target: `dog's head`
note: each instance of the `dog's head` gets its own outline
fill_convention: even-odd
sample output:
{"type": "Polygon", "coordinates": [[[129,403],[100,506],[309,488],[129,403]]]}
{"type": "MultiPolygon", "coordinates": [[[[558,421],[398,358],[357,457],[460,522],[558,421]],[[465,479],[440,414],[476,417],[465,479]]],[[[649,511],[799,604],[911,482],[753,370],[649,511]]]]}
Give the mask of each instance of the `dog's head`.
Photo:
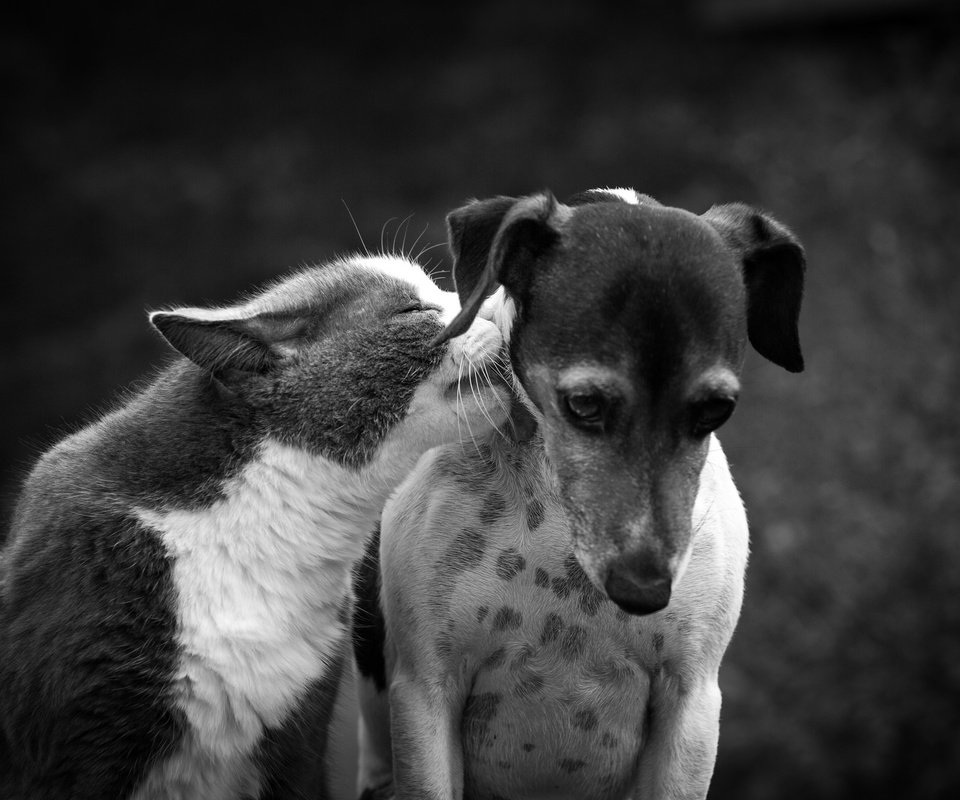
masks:
{"type": "Polygon", "coordinates": [[[586,572],[622,609],[647,614],[665,607],[692,549],[692,512],[712,433],[726,421],[736,405],[747,340],[765,357],[791,372],[804,369],[797,327],[803,287],[804,253],[795,237],[772,217],[741,204],[715,206],[702,215],[664,206],[631,190],[592,190],[561,205],[548,192],[520,198],[500,197],[472,202],[447,216],[461,311],[442,335],[454,336],[466,328],[485,302],[495,306],[492,313],[508,341],[517,392],[537,419],[573,530],[576,552],[586,572]]]}

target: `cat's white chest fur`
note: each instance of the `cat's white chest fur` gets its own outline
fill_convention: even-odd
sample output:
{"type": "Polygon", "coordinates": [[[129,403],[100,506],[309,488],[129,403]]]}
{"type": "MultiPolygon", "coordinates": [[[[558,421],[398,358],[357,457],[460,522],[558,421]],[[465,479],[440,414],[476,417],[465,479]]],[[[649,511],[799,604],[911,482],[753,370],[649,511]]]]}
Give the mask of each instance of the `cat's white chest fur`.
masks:
{"type": "Polygon", "coordinates": [[[265,727],[278,726],[295,707],[302,692],[322,675],[342,633],[341,608],[348,589],[349,565],[357,558],[385,497],[377,476],[359,473],[274,442],[265,442],[258,457],[225,485],[225,496],[208,508],[194,511],[137,511],[141,521],[158,532],[173,560],[172,574],[176,595],[180,657],[174,679],[174,700],[185,714],[189,730],[180,752],[159,766],[141,787],[138,797],[154,797],[150,787],[179,784],[183,796],[206,796],[203,787],[221,786],[227,772],[235,789],[256,794],[257,770],[249,761],[265,727]]]}

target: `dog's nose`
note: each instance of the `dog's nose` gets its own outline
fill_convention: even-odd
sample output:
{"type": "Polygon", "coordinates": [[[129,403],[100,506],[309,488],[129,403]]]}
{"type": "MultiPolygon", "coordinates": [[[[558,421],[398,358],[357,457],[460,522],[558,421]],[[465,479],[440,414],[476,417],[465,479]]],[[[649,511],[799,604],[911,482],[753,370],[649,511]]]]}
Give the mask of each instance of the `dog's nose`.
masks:
{"type": "Polygon", "coordinates": [[[648,563],[637,563],[629,559],[625,559],[611,566],[604,584],[608,597],[621,608],[631,614],[642,615],[653,613],[667,607],[671,596],[672,577],[648,563]]]}

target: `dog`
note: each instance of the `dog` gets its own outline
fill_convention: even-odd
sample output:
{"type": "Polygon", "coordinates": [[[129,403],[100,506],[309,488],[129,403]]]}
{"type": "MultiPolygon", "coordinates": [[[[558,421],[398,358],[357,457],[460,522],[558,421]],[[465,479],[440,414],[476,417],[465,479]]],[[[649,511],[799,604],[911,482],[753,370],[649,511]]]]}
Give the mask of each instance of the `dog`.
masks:
{"type": "Polygon", "coordinates": [[[474,201],[447,216],[456,285],[464,309],[440,337],[456,336],[486,308],[508,343],[516,401],[509,436],[492,436],[476,448],[441,447],[426,455],[384,509],[381,535],[370,542],[357,574],[354,631],[361,712],[360,797],[439,798],[704,798],[716,758],[721,698],[717,672],[740,613],[748,548],[746,514],[715,432],[735,410],[746,343],[789,372],[804,369],[797,327],[805,272],[805,253],[794,235],[771,216],[741,204],[718,205],[701,215],[665,206],[630,189],[588,191],[560,204],[548,193],[474,201]]]}
{"type": "Polygon", "coordinates": [[[13,800],[326,797],[323,755],[337,684],[350,647],[346,638],[350,571],[387,497],[428,448],[459,439],[465,425],[480,435],[502,420],[506,386],[484,378],[502,343],[497,327],[483,319],[449,342],[436,337],[460,309],[455,292],[442,292],[413,261],[395,256],[357,256],[301,270],[246,301],[226,308],[182,308],[153,312],[149,321],[180,356],[145,389],[43,455],[24,484],[0,567],[0,796],[13,800]]]}

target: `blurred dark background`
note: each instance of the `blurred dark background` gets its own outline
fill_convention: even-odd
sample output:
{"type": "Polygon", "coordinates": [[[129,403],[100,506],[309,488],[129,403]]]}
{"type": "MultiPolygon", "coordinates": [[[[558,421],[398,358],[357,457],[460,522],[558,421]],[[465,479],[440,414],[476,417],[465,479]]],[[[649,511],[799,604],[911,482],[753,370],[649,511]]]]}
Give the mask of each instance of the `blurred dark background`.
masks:
{"type": "MultiPolygon", "coordinates": [[[[172,303],[223,302],[291,267],[358,249],[443,244],[445,212],[470,197],[551,188],[561,198],[587,187],[624,184],[700,213],[715,202],[742,200],[764,207],[795,230],[808,249],[809,276],[801,329],[809,370],[790,376],[751,354],[742,403],[721,437],[750,514],[753,553],[741,623],[723,669],[724,715],[712,799],[960,797],[960,224],[960,39],[953,4],[912,0],[737,0],[521,3],[479,0],[470,4],[308,6],[94,2],[7,9],[0,35],[0,256],[2,260],[0,505],[5,517],[32,457],[109,405],[167,358],[143,311],[172,303]]],[[[423,255],[438,270],[450,267],[441,245],[423,255]]],[[[348,773],[349,742],[337,757],[348,773]]]]}

